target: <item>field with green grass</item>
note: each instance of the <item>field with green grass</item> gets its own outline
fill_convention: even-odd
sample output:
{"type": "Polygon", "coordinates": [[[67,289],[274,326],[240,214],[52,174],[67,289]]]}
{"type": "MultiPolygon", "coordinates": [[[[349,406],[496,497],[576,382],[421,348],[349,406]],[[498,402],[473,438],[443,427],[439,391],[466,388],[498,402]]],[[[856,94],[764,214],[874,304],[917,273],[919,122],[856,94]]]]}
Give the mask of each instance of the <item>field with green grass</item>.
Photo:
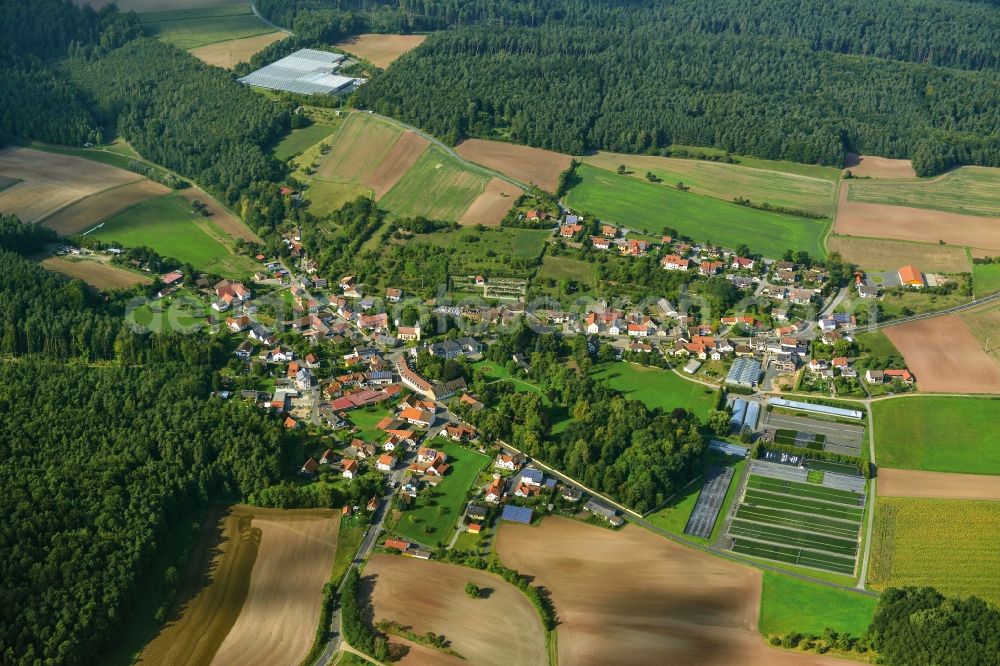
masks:
{"type": "Polygon", "coordinates": [[[887,587],[932,586],[948,596],[975,595],[995,605],[1000,605],[1000,552],[995,539],[1000,532],[1000,502],[903,498],[878,498],[876,507],[869,580],[871,587],[881,590],[887,587]]]}
{"type": "Polygon", "coordinates": [[[486,375],[488,381],[510,380],[514,383],[515,387],[518,392],[526,392],[541,393],[541,388],[535,384],[523,379],[512,377],[505,367],[493,361],[485,360],[481,360],[470,365],[474,372],[482,368],[486,375]]]}
{"type": "Polygon", "coordinates": [[[624,362],[610,362],[594,366],[590,376],[621,392],[629,398],[641,401],[651,408],[661,408],[668,411],[680,407],[689,409],[703,420],[716,405],[718,398],[718,390],[682,378],[672,371],[642,366],[624,362]]]}
{"type": "Polygon", "coordinates": [[[562,296],[568,295],[559,292],[561,281],[564,279],[576,282],[577,289],[568,296],[575,298],[587,293],[596,286],[597,282],[595,264],[580,259],[570,254],[561,254],[557,256],[547,253],[543,258],[542,264],[537,272],[535,281],[544,291],[562,296]],[[547,284],[550,279],[556,285],[550,288],[547,284]]]}
{"type": "Polygon", "coordinates": [[[209,44],[274,32],[273,28],[254,16],[248,4],[194,9],[183,9],[139,14],[140,23],[146,36],[163,40],[184,49],[190,49],[209,44]]]}
{"type": "Polygon", "coordinates": [[[897,357],[902,356],[893,344],[885,335],[882,331],[877,330],[872,332],[860,333],[852,336],[861,349],[876,357],[897,357]]]}
{"type": "Polygon", "coordinates": [[[472,450],[439,438],[423,445],[443,451],[447,456],[451,468],[437,487],[423,488],[411,508],[400,513],[397,520],[394,512],[387,526],[387,530],[423,544],[432,546],[446,543],[452,537],[452,531],[464,506],[467,494],[479,473],[490,462],[489,458],[472,450]]]}
{"type": "Polygon", "coordinates": [[[973,269],[972,276],[974,297],[979,298],[1000,291],[1000,263],[994,263],[990,264],[973,264],[973,269]]]}
{"type": "Polygon", "coordinates": [[[783,635],[796,632],[821,635],[827,627],[859,638],[864,633],[872,620],[877,602],[877,598],[846,590],[841,590],[812,583],[766,570],[763,575],[763,585],[758,626],[760,633],[766,636],[773,634],[783,635]]]}
{"type": "Polygon", "coordinates": [[[312,179],[309,184],[306,196],[309,201],[309,211],[315,215],[322,217],[336,211],[346,203],[354,200],[361,196],[372,197],[374,193],[369,189],[361,185],[316,179],[312,179]]]}
{"type": "MultiPolygon", "coordinates": [[[[742,155],[732,155],[735,165],[760,169],[764,169],[828,180],[835,182],[840,179],[842,170],[838,167],[799,163],[780,160],[772,160],[742,155]]],[[[688,146],[674,143],[670,148],[685,150],[692,154],[700,153],[707,156],[715,156],[722,157],[726,155],[726,151],[718,148],[710,147],[688,146]]]]}
{"type": "Polygon", "coordinates": [[[192,213],[190,202],[175,193],[150,200],[128,209],[106,220],[103,225],[87,235],[106,242],[116,241],[127,247],[145,246],[151,248],[161,255],[191,264],[199,269],[231,277],[244,277],[252,274],[257,267],[250,259],[232,254],[218,238],[221,233],[213,229],[211,219],[192,213]]]}
{"type": "Polygon", "coordinates": [[[109,146],[88,148],[77,148],[65,146],[60,146],[38,142],[31,142],[28,147],[38,150],[58,154],[80,157],[126,170],[128,165],[136,156],[124,153],[122,148],[111,150],[109,146]]]}
{"type": "Polygon", "coordinates": [[[419,235],[405,242],[410,243],[427,243],[452,250],[449,261],[452,275],[474,275],[479,274],[527,277],[530,270],[528,262],[520,261],[524,268],[512,266],[511,259],[526,260],[536,260],[542,252],[545,241],[552,233],[547,230],[536,230],[505,227],[493,227],[478,231],[473,228],[419,235]]]}
{"type": "Polygon", "coordinates": [[[384,418],[393,414],[386,406],[371,406],[353,410],[348,413],[348,419],[350,423],[357,427],[359,431],[355,436],[369,442],[376,442],[380,444],[384,437],[384,433],[376,428],[376,424],[384,418]]]}
{"type": "Polygon", "coordinates": [[[830,179],[800,176],[765,168],[751,168],[743,164],[728,164],[711,161],[599,152],[583,158],[583,162],[616,173],[619,166],[624,166],[633,178],[644,179],[647,172],[653,173],[667,185],[673,186],[681,181],[692,193],[701,194],[730,202],[737,197],[749,199],[756,203],[789,208],[829,216],[833,213],[835,185],[830,179]]]}
{"type": "Polygon", "coordinates": [[[878,464],[888,467],[932,471],[989,474],[1000,474],[1000,447],[997,443],[997,425],[1000,421],[1000,399],[972,397],[915,396],[876,401],[872,403],[878,464]]]}
{"type": "Polygon", "coordinates": [[[924,181],[852,180],[848,195],[850,200],[873,203],[930,209],[963,214],[1000,217],[1000,169],[995,168],[967,166],[956,169],[939,177],[924,181]]]}
{"type": "Polygon", "coordinates": [[[283,161],[295,155],[301,154],[307,149],[323,141],[336,131],[335,127],[319,123],[315,123],[307,127],[293,130],[278,143],[272,150],[273,155],[278,159],[283,161]]]}
{"type": "Polygon", "coordinates": [[[654,183],[582,164],[577,172],[581,180],[565,197],[568,206],[597,215],[603,220],[652,234],[659,234],[664,226],[672,227],[699,242],[710,241],[732,248],[745,242],[752,250],[774,257],[781,257],[786,249],[804,250],[817,257],[826,255],[821,242],[830,221],[805,218],[753,209],[691,192],[682,192],[669,183],[654,183]]]}
{"type": "Polygon", "coordinates": [[[412,167],[379,202],[394,217],[406,217],[422,215],[431,219],[457,221],[476,198],[484,189],[490,177],[470,170],[436,146],[432,146],[423,153],[412,167]]]}

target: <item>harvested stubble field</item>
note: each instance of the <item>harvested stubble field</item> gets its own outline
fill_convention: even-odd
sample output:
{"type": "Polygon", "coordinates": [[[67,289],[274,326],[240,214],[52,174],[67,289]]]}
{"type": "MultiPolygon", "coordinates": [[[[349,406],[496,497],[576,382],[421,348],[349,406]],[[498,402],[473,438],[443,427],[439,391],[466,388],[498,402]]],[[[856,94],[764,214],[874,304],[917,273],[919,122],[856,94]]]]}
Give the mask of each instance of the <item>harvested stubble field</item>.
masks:
{"type": "Polygon", "coordinates": [[[768,648],[756,631],[761,589],[760,571],[686,548],[631,525],[619,533],[560,517],[547,517],[539,528],[505,523],[499,533],[496,548],[504,564],[530,576],[550,593],[559,619],[559,663],[579,665],[594,664],[742,664],[765,665],[804,664],[837,664],[836,660],[810,654],[785,652],[768,648]]]}
{"type": "Polygon", "coordinates": [[[0,175],[22,181],[0,191],[0,208],[4,213],[16,215],[26,222],[38,221],[83,198],[108,189],[144,179],[137,174],[77,157],[13,146],[0,150],[0,175]]]}
{"type": "Polygon", "coordinates": [[[217,529],[205,531],[206,542],[199,545],[201,556],[192,562],[195,585],[181,592],[179,615],[167,623],[142,652],[138,664],[188,665],[266,663],[298,664],[310,650],[322,603],[322,587],[329,577],[337,541],[339,515],[329,510],[278,510],[239,506],[231,508],[220,520],[217,529]]]}
{"type": "Polygon", "coordinates": [[[353,36],[345,40],[338,42],[335,46],[347,52],[367,60],[376,66],[385,69],[405,53],[417,47],[426,39],[427,35],[371,34],[362,34],[353,36]]]}
{"type": "Polygon", "coordinates": [[[114,266],[91,260],[75,260],[62,257],[49,257],[42,261],[41,265],[47,270],[61,274],[71,278],[79,279],[99,289],[106,290],[131,287],[136,284],[151,284],[151,278],[114,266]]]}
{"type": "Polygon", "coordinates": [[[926,392],[957,393],[1000,393],[1000,363],[984,351],[983,343],[966,324],[962,316],[954,314],[922,320],[885,328],[884,333],[906,360],[908,367],[915,374],[919,389],[926,392]]]}
{"type": "Polygon", "coordinates": [[[162,196],[172,191],[168,188],[148,179],[135,182],[108,189],[89,196],[60,210],[54,214],[44,219],[43,224],[64,236],[75,235],[92,228],[101,221],[127,208],[157,196],[162,196]]]}
{"type": "Polygon", "coordinates": [[[747,198],[758,204],[768,203],[773,206],[781,206],[828,216],[832,215],[835,189],[834,183],[827,179],[810,177],[773,170],[701,160],[634,155],[606,152],[599,153],[581,158],[583,162],[610,171],[616,171],[620,165],[624,165],[633,178],[644,179],[647,172],[653,173],[670,186],[682,181],[693,192],[730,202],[737,197],[747,198]]]}
{"type": "Polygon", "coordinates": [[[1000,502],[880,497],[877,501],[869,577],[869,583],[875,589],[909,586],[932,586],[948,596],[975,595],[995,604],[1000,603],[1000,550],[996,546],[996,536],[1000,531],[1000,502]]]}
{"type": "Polygon", "coordinates": [[[935,244],[943,241],[948,244],[1000,251],[1000,224],[993,218],[926,209],[861,202],[850,199],[849,193],[852,186],[845,182],[841,188],[834,230],[836,234],[874,238],[882,238],[935,244]]]}
{"type": "MultiPolygon", "coordinates": [[[[505,666],[509,664],[543,664],[547,662],[544,629],[536,609],[521,591],[497,576],[485,572],[450,564],[376,553],[370,558],[364,570],[364,586],[369,593],[375,619],[396,621],[420,635],[430,632],[445,636],[451,647],[471,664],[505,666]],[[469,581],[490,592],[481,598],[472,600],[463,589],[469,581]]],[[[422,655],[435,661],[438,654],[435,650],[422,655]]]]}
{"type": "Polygon", "coordinates": [[[553,192],[557,189],[559,175],[568,168],[572,159],[571,156],[543,149],[503,142],[477,139],[468,139],[456,146],[455,151],[463,158],[494,170],[523,183],[531,183],[546,191],[553,192]]]}
{"type": "Polygon", "coordinates": [[[265,34],[225,41],[198,47],[191,49],[190,53],[208,64],[223,68],[230,69],[240,62],[249,62],[251,57],[271,44],[286,37],[287,33],[279,32],[272,32],[265,34]]]}
{"type": "Polygon", "coordinates": [[[872,180],[851,182],[850,200],[872,203],[930,209],[963,214],[1000,217],[1000,169],[985,167],[961,167],[938,177],[926,180],[897,182],[872,180]]]}
{"type": "Polygon", "coordinates": [[[255,16],[251,10],[249,4],[232,5],[200,8],[180,9],[143,13],[139,17],[144,34],[167,42],[184,49],[191,49],[210,44],[260,35],[274,33],[274,28],[255,16]]]}
{"type": "Polygon", "coordinates": [[[854,176],[874,178],[917,178],[916,173],[910,160],[888,158],[873,156],[867,156],[848,153],[845,163],[845,169],[849,169],[854,176]]]}
{"type": "Polygon", "coordinates": [[[332,148],[324,158],[315,175],[325,179],[363,184],[381,163],[403,133],[402,129],[371,115],[363,113],[353,113],[348,116],[328,142],[332,148]]]}
{"type": "Polygon", "coordinates": [[[370,175],[363,184],[372,189],[375,195],[379,199],[387,194],[405,175],[414,165],[426,150],[429,143],[413,131],[405,131],[400,137],[370,175]]]}
{"type": "Polygon", "coordinates": [[[482,224],[486,226],[498,226],[522,193],[520,188],[502,179],[494,177],[487,184],[483,192],[472,203],[457,221],[463,225],[469,225],[482,224]]]}
{"type": "Polygon", "coordinates": [[[830,236],[826,242],[830,251],[840,253],[844,260],[855,264],[866,270],[888,270],[907,265],[914,265],[926,272],[960,273],[971,271],[970,262],[965,248],[948,245],[933,244],[840,236],[830,236]]]}
{"type": "Polygon", "coordinates": [[[984,500],[1000,500],[1000,477],[988,475],[978,475],[883,468],[878,469],[878,493],[880,497],[909,497],[943,499],[984,500]]]}
{"type": "MultiPolygon", "coordinates": [[[[1000,304],[992,304],[977,308],[960,313],[959,315],[969,329],[973,333],[983,346],[983,351],[989,355],[996,363],[1000,365],[1000,304]],[[987,342],[989,347],[987,352],[987,342]]],[[[989,266],[1000,269],[1000,265],[994,264],[989,266]]]]}

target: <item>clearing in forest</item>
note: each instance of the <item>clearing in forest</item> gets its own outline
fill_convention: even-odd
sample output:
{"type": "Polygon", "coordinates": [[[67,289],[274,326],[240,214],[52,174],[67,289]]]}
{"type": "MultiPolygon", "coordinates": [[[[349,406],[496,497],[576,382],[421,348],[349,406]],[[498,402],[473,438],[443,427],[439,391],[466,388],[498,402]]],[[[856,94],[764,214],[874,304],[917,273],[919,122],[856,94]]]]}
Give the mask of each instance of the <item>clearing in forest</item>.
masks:
{"type": "Polygon", "coordinates": [[[560,622],[558,629],[559,662],[581,666],[593,664],[698,664],[702,666],[741,664],[839,664],[837,660],[812,654],[794,653],[768,648],[757,632],[762,574],[756,569],[686,548],[633,525],[617,532],[561,517],[546,517],[539,528],[505,523],[499,531],[496,548],[502,562],[526,575],[548,591],[560,622]]]}
{"type": "Polygon", "coordinates": [[[466,139],[454,149],[463,158],[494,170],[520,182],[533,184],[546,191],[554,193],[558,185],[559,175],[568,168],[572,159],[571,156],[543,149],[511,143],[478,139],[466,139]]]}
{"type": "Polygon", "coordinates": [[[215,43],[274,33],[274,28],[255,16],[250,9],[250,4],[239,4],[198,8],[180,9],[175,8],[165,11],[152,11],[140,14],[139,19],[145,35],[165,41],[183,49],[191,49],[215,43]]]}
{"type": "MultiPolygon", "coordinates": [[[[906,360],[908,367],[915,375],[918,387],[924,392],[955,393],[1000,393],[1000,363],[985,352],[984,341],[979,339],[966,324],[965,318],[957,314],[950,314],[884,328],[884,333],[906,360]]],[[[993,345],[1000,346],[1000,331],[994,331],[993,345]]]]}
{"type": "Polygon", "coordinates": [[[885,158],[876,156],[865,156],[852,153],[848,153],[845,162],[845,170],[850,170],[854,176],[865,178],[913,178],[917,177],[910,160],[885,158]]]}
{"type": "Polygon", "coordinates": [[[322,605],[322,588],[329,578],[337,542],[339,514],[329,510],[284,510],[237,506],[225,512],[216,529],[207,529],[190,566],[194,574],[181,589],[179,610],[144,649],[137,663],[148,665],[186,664],[190,666],[205,666],[209,664],[300,663],[311,648],[322,605]]]}
{"type": "Polygon", "coordinates": [[[810,177],[773,170],[701,160],[634,155],[606,152],[600,152],[580,159],[587,164],[614,172],[622,165],[633,178],[644,179],[647,172],[652,173],[672,187],[680,181],[693,192],[730,202],[737,197],[751,200],[758,205],[766,203],[773,207],[783,207],[831,217],[833,211],[835,184],[827,179],[810,177]]]}
{"type": "MultiPolygon", "coordinates": [[[[538,613],[524,593],[498,576],[486,572],[451,564],[376,553],[369,560],[363,572],[363,586],[369,593],[375,621],[386,620],[398,622],[420,636],[430,632],[444,636],[451,648],[471,664],[503,666],[510,664],[543,664],[547,661],[544,630],[538,613]],[[470,598],[463,589],[470,581],[486,592],[478,599],[470,598]]],[[[397,642],[393,636],[389,642],[397,642]]]]}
{"type": "Polygon", "coordinates": [[[79,279],[101,290],[107,290],[130,287],[136,284],[151,284],[151,278],[115,266],[91,260],[73,259],[62,257],[48,257],[41,262],[42,267],[50,271],[61,274],[74,279],[79,279]]]}
{"type": "Polygon", "coordinates": [[[403,54],[417,47],[426,39],[428,35],[369,34],[362,34],[350,37],[334,45],[336,47],[356,56],[366,59],[376,66],[384,69],[388,67],[403,54]]]}
{"type": "Polygon", "coordinates": [[[208,64],[223,68],[230,69],[240,62],[249,62],[251,57],[273,43],[287,37],[287,33],[279,32],[272,32],[264,34],[209,44],[191,49],[190,53],[208,64]]]}
{"type": "Polygon", "coordinates": [[[866,270],[893,270],[906,265],[918,266],[925,272],[961,273],[971,271],[968,255],[964,247],[945,245],[842,236],[830,236],[827,241],[829,251],[840,253],[844,260],[857,265],[866,270]]]}
{"type": "Polygon", "coordinates": [[[855,184],[845,182],[841,188],[834,230],[836,234],[874,238],[883,238],[936,244],[943,242],[951,245],[972,247],[1000,252],[1000,223],[995,218],[920,208],[860,202],[852,199],[849,194],[855,184]]]}

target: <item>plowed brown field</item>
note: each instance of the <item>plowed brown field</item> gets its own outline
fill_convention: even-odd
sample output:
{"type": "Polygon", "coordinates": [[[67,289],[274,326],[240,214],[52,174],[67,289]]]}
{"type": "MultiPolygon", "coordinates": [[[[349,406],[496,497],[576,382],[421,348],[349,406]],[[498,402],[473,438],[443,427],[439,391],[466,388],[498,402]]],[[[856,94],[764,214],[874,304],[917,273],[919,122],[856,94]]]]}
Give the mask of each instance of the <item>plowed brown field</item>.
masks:
{"type": "Polygon", "coordinates": [[[785,652],[768,648],[756,631],[761,589],[760,571],[681,546],[632,525],[617,533],[564,518],[549,517],[539,527],[505,524],[499,532],[497,550],[504,564],[532,577],[551,594],[560,623],[558,627],[559,662],[576,666],[613,664],[730,665],[783,665],[840,664],[837,660],[810,654],[785,652]]]}
{"type": "Polygon", "coordinates": [[[976,337],[959,315],[946,315],[885,328],[883,332],[904,357],[910,370],[915,374],[918,386],[924,392],[963,393],[1000,393],[1000,365],[984,351],[983,343],[976,337]]]}
{"type": "Polygon", "coordinates": [[[402,55],[418,46],[426,39],[426,35],[361,34],[337,43],[336,46],[352,54],[368,60],[378,67],[386,68],[402,55]]]}
{"type": "Polygon", "coordinates": [[[322,604],[322,587],[330,575],[337,539],[340,515],[328,510],[282,510],[237,506],[231,508],[219,522],[219,529],[205,536],[209,541],[201,559],[201,578],[208,578],[183,604],[178,617],[169,622],[146,647],[138,660],[139,664],[188,665],[264,663],[298,665],[311,647],[322,604]]]}
{"type": "Polygon", "coordinates": [[[487,185],[482,194],[477,197],[459,219],[459,224],[468,225],[482,224],[488,226],[498,226],[522,193],[520,188],[500,178],[492,178],[487,185]]]}
{"type": "Polygon", "coordinates": [[[77,234],[90,229],[103,220],[126,208],[156,196],[161,196],[171,192],[169,188],[147,179],[105,190],[89,196],[60,210],[54,214],[44,219],[43,224],[64,236],[77,234]]]}
{"type": "Polygon", "coordinates": [[[950,499],[1000,500],[1000,477],[996,476],[879,468],[878,473],[878,496],[884,496],[950,499]]]}
{"type": "Polygon", "coordinates": [[[107,189],[144,179],[140,175],[82,158],[12,146],[0,150],[0,175],[22,181],[0,191],[0,211],[19,216],[23,221],[33,222],[42,219],[79,200],[107,189]]]}
{"type": "Polygon", "coordinates": [[[376,200],[381,198],[408,172],[427,148],[429,142],[414,132],[406,131],[399,138],[373,172],[365,178],[363,184],[367,186],[374,191],[376,200]]]}
{"type": "MultiPolygon", "coordinates": [[[[451,648],[463,656],[469,664],[506,666],[512,664],[537,665],[547,661],[543,627],[536,610],[521,591],[492,574],[455,565],[403,557],[377,554],[371,557],[364,571],[364,587],[369,590],[376,620],[393,620],[410,627],[417,635],[430,631],[443,635],[451,644],[451,648]],[[472,600],[463,591],[469,581],[490,592],[482,598],[472,600]]],[[[445,656],[442,662],[454,663],[445,656]]],[[[421,651],[427,657],[431,651],[421,651]]]]}
{"type": "Polygon", "coordinates": [[[476,139],[468,139],[456,146],[455,152],[465,159],[488,167],[520,182],[532,183],[544,190],[554,193],[557,187],[559,175],[569,167],[571,156],[542,149],[509,143],[476,139]]]}
{"type": "Polygon", "coordinates": [[[849,169],[854,176],[877,178],[913,178],[917,177],[910,160],[895,159],[873,156],[865,156],[849,153],[845,165],[845,169],[849,169]]]}
{"type": "Polygon", "coordinates": [[[266,34],[231,40],[203,46],[191,49],[190,53],[208,64],[228,69],[240,62],[249,62],[251,57],[271,44],[286,37],[287,33],[279,32],[275,32],[266,34]]]}
{"type": "Polygon", "coordinates": [[[883,238],[930,243],[944,242],[953,245],[975,247],[1000,251],[1000,221],[994,218],[943,212],[934,210],[858,202],[848,200],[849,185],[845,182],[841,187],[834,233],[844,235],[883,238]]]}

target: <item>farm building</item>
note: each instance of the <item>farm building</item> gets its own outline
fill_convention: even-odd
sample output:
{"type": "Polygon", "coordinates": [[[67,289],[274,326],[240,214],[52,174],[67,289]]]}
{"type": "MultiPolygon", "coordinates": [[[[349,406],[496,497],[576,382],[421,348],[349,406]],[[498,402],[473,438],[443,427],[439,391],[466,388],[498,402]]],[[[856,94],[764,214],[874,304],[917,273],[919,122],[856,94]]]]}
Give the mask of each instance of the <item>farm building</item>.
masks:
{"type": "Polygon", "coordinates": [[[726,383],[747,387],[752,387],[756,385],[760,378],[761,372],[761,364],[757,359],[749,357],[739,357],[732,365],[726,378],[726,383]]]}
{"type": "Polygon", "coordinates": [[[251,86],[308,95],[317,94],[335,94],[352,91],[365,80],[335,74],[345,59],[344,55],[310,49],[302,49],[241,78],[240,82],[251,86]]]}

